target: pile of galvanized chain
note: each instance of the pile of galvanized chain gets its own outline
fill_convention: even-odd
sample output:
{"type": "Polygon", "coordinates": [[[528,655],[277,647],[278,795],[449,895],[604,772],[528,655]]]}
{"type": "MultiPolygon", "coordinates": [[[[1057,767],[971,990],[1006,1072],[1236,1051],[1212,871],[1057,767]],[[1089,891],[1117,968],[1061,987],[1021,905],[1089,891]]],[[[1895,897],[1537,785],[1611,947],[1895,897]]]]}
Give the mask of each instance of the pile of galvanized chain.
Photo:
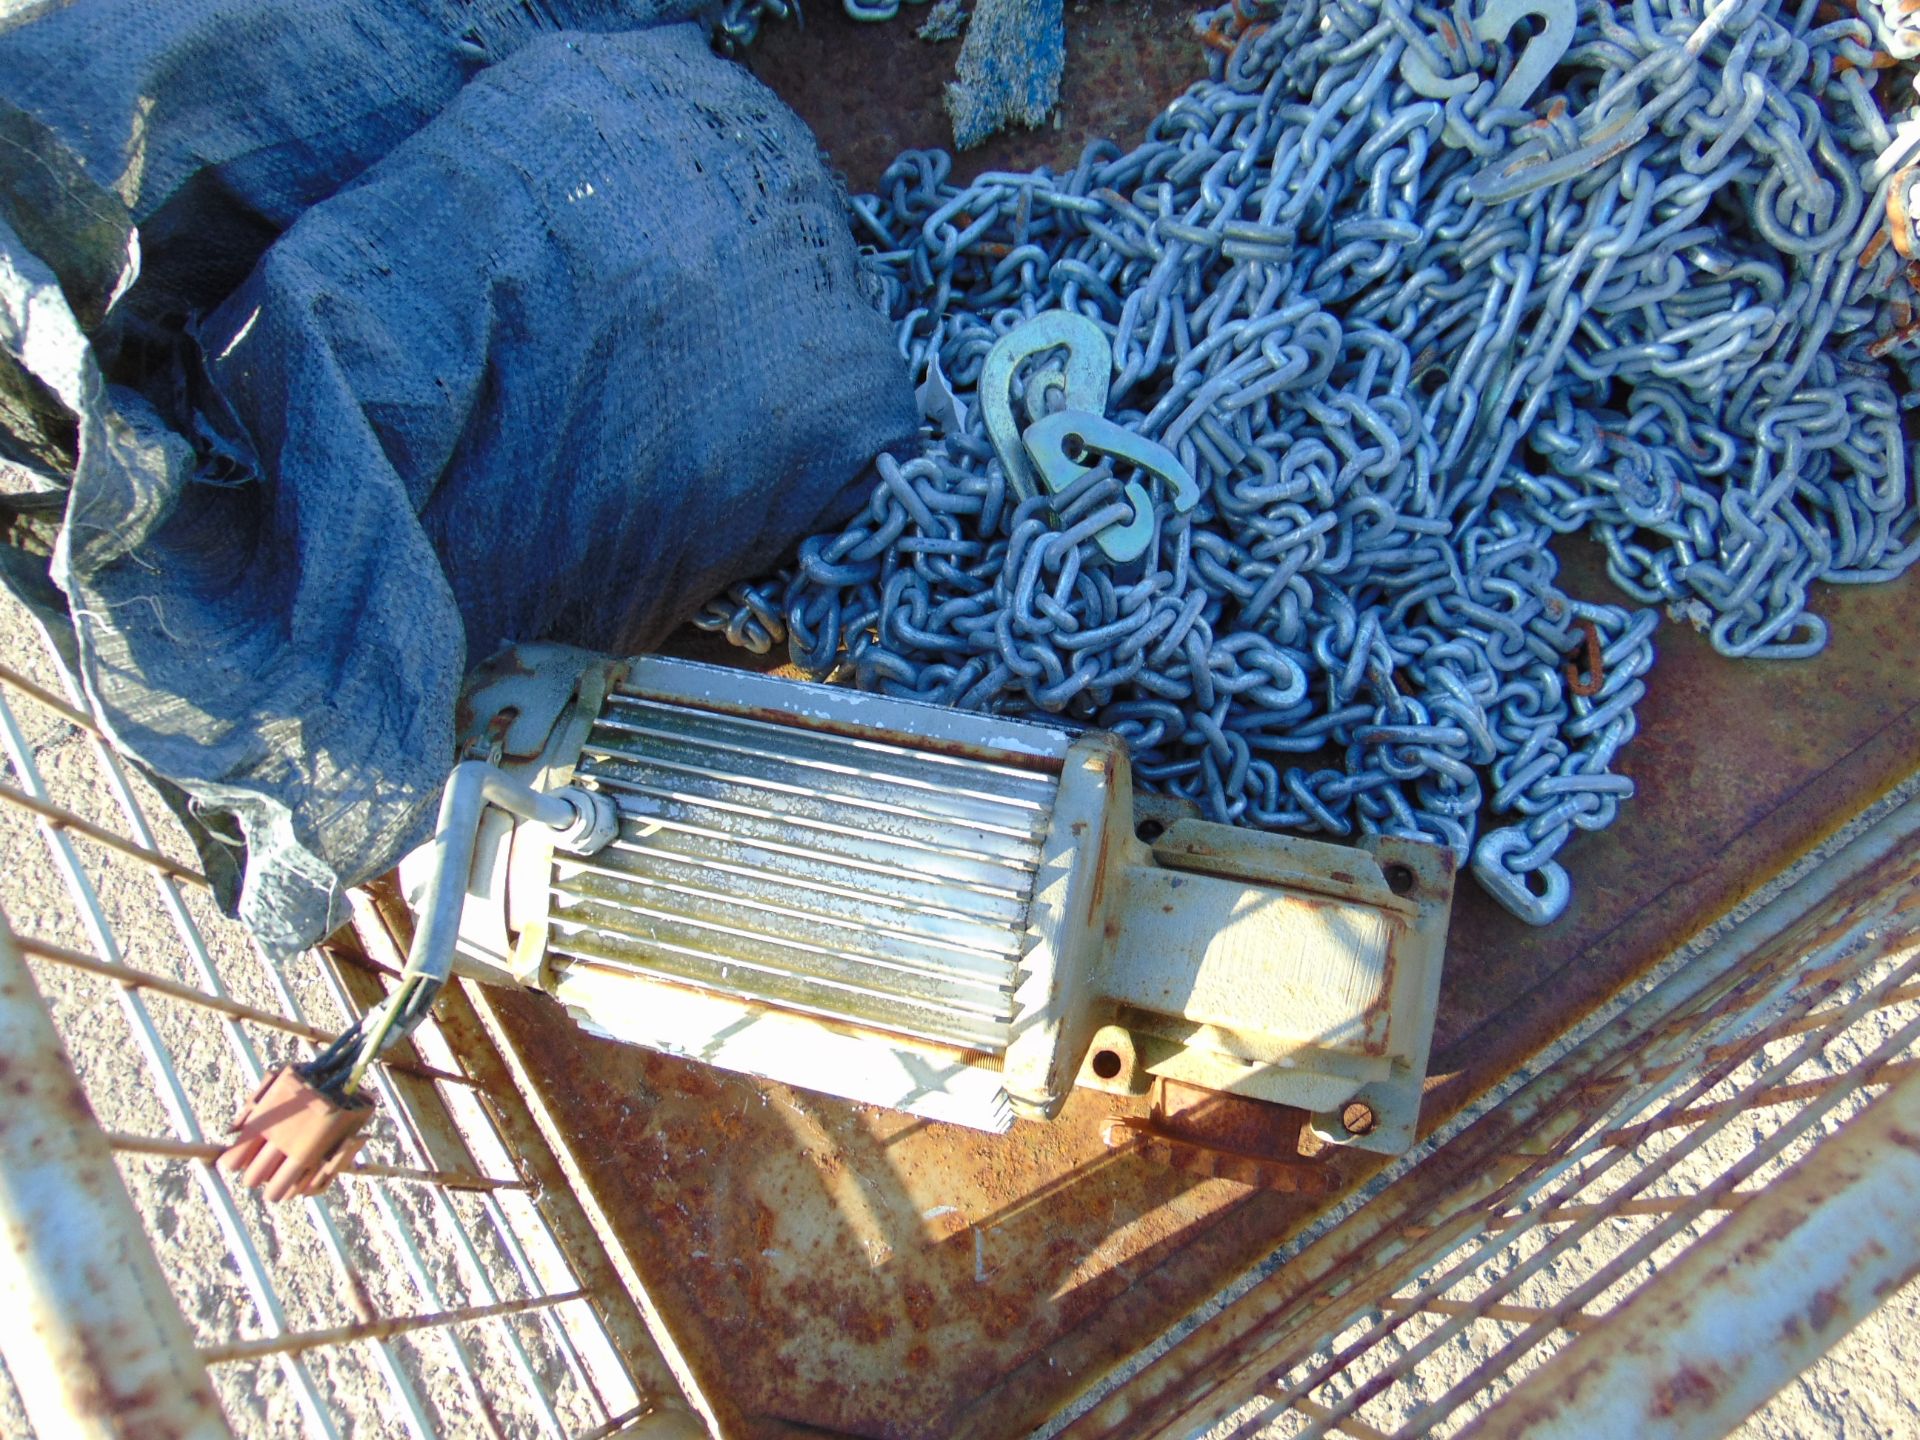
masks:
{"type": "MultiPolygon", "coordinates": [[[[1659,613],[1564,595],[1550,542],[1577,531],[1597,540],[1622,591],[1703,628],[1726,655],[1804,657],[1825,642],[1807,587],[1896,576],[1920,554],[1901,420],[1915,319],[1907,197],[1920,122],[1889,127],[1872,87],[1907,36],[1876,10],[1874,25],[1766,0],[1457,0],[1282,0],[1203,16],[1207,33],[1237,42],[1131,151],[1095,145],[1070,173],[990,174],[957,188],[944,153],[906,153],[852,212],[881,272],[930,423],[923,454],[882,464],[872,503],[845,530],[806,541],[794,571],[716,600],[702,623],[757,651],[784,640],[809,672],[966,708],[1050,713],[1124,734],[1140,778],[1224,821],[1328,833],[1388,832],[1447,843],[1503,905],[1538,924],[1564,910],[1571,884],[1555,857],[1575,832],[1606,827],[1633,784],[1610,767],[1633,733],[1659,613]],[[1157,534],[1138,562],[1114,563],[1093,538],[1131,513],[1111,461],[1062,494],[1023,499],[1010,489],[973,392],[997,337],[1053,308],[1090,316],[1112,340],[1107,418],[1173,452],[1199,484],[1200,504],[1183,514],[1156,493],[1157,534]]],[[[1036,419],[1053,403],[1042,356],[1013,388],[1036,419]]]]}

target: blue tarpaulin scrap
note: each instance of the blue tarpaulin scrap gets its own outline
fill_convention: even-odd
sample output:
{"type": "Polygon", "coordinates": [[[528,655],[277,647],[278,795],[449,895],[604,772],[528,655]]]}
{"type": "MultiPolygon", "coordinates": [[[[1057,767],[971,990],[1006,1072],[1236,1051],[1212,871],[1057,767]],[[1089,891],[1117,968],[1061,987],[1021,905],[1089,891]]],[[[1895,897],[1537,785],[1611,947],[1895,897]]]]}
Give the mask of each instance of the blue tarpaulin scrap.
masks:
{"type": "Polygon", "coordinates": [[[979,0],[968,27],[953,81],[945,93],[957,148],[973,148],[1007,125],[1040,126],[1057,105],[1065,63],[1064,0],[979,0]]]}
{"type": "Polygon", "coordinates": [[[284,951],[313,941],[341,919],[344,887],[381,872],[424,836],[452,754],[454,699],[466,668],[505,641],[547,638],[618,651],[646,648],[710,595],[851,510],[868,488],[871,460],[915,435],[913,396],[845,222],[842,197],[803,124],[744,70],[712,55],[697,24],[629,28],[695,12],[685,0],[505,4],[83,0],[0,31],[0,506],[8,523],[0,571],[70,641],[89,700],[109,735],[180,798],[212,878],[267,946],[284,951]]]}

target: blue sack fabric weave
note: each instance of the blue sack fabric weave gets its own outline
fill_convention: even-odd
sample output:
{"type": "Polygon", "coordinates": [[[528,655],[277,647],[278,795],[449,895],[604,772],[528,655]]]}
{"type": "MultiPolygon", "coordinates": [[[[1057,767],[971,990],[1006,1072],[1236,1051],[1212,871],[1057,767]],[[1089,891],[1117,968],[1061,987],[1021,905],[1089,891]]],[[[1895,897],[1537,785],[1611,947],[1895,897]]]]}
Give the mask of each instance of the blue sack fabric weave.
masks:
{"type": "MultiPolygon", "coordinates": [[[[185,794],[215,863],[213,835],[236,822],[246,845],[228,880],[238,912],[275,951],[310,943],[340,920],[344,887],[381,872],[425,834],[451,755],[455,697],[465,669],[505,641],[547,638],[620,651],[647,648],[707,598],[859,503],[876,454],[908,443],[918,426],[910,389],[844,220],[843,199],[803,124],[744,70],[711,54],[697,25],[535,36],[464,83],[431,120],[415,105],[353,154],[268,167],[283,198],[226,212],[289,221],[218,308],[196,315],[211,279],[185,264],[104,282],[111,227],[65,250],[45,222],[29,237],[17,204],[0,210],[0,426],[12,434],[0,478],[16,520],[65,504],[47,569],[70,611],[80,671],[95,711],[119,747],[185,794]],[[173,277],[133,313],[160,333],[184,310],[192,344],[97,346],[152,274],[173,277]]],[[[57,148],[81,216],[112,213],[86,186],[104,161],[57,148]]],[[[15,547],[4,568],[31,592],[31,545],[15,547]]],[[[164,252],[192,244],[192,225],[168,229],[164,252]]],[[[216,195],[202,171],[170,192],[216,195]]]]}

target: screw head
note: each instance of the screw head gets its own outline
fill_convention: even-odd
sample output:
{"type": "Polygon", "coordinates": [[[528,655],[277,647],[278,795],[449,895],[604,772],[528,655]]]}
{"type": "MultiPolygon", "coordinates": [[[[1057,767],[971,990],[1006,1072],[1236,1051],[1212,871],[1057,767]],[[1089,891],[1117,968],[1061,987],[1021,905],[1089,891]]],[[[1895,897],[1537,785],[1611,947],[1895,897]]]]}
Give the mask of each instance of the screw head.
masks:
{"type": "Polygon", "coordinates": [[[1371,1132],[1378,1120],[1372,1107],[1363,1102],[1356,1101],[1347,1105],[1342,1112],[1342,1125],[1350,1136],[1363,1136],[1371,1132]]]}

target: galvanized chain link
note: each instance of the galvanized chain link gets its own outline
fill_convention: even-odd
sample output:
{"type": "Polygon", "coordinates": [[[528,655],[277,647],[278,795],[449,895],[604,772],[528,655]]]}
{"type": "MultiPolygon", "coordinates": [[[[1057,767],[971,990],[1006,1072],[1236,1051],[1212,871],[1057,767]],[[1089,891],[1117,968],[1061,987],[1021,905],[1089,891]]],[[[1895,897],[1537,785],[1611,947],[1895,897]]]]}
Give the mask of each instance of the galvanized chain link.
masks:
{"type": "MultiPolygon", "coordinates": [[[[1240,41],[1129,150],[1092,145],[1070,173],[990,174],[956,187],[943,152],[907,152],[852,212],[880,275],[930,424],[920,456],[882,460],[872,502],[844,530],[805,541],[794,570],[716,600],[701,622],[758,652],[785,641],[807,671],[962,707],[1052,714],[1124,734],[1143,782],[1193,799],[1214,819],[1339,835],[1376,831],[1444,842],[1507,908],[1537,924],[1561,914],[1571,886],[1555,856],[1576,832],[1608,826],[1634,785],[1611,766],[1634,732],[1658,611],[1578,601],[1560,591],[1551,540],[1581,531],[1604,545],[1610,577],[1632,597],[1703,627],[1723,654],[1791,658],[1819,650],[1827,630],[1805,606],[1811,583],[1887,579],[1920,555],[1896,381],[1916,360],[1907,191],[1920,122],[1889,127],[1868,83],[1877,61],[1870,26],[1764,0],[1499,0],[1443,6],[1387,0],[1278,0],[1201,17],[1240,41]],[[1055,307],[1093,318],[1113,343],[1108,417],[1174,452],[1200,484],[1202,503],[1181,515],[1158,492],[1156,541],[1140,562],[1114,565],[1091,538],[1130,512],[1110,462],[1065,494],[1022,502],[1008,487],[974,394],[987,350],[1012,327],[1055,307]],[[1498,43],[1528,13],[1546,22],[1530,41],[1498,43]]],[[[1048,379],[1029,368],[1030,415],[1050,404],[1048,379]]]]}
{"type": "MultiPolygon", "coordinates": [[[[799,0],[721,0],[714,29],[715,38],[723,52],[734,53],[754,43],[763,24],[769,20],[782,21],[800,16],[799,0]]],[[[931,0],[841,0],[843,10],[853,20],[869,23],[883,23],[897,18],[903,3],[918,6],[929,4],[931,0]]]]}
{"type": "Polygon", "coordinates": [[[722,54],[737,55],[756,41],[763,25],[768,21],[800,20],[801,13],[799,0],[721,0],[718,9],[713,15],[711,32],[713,44],[722,54]]]}

